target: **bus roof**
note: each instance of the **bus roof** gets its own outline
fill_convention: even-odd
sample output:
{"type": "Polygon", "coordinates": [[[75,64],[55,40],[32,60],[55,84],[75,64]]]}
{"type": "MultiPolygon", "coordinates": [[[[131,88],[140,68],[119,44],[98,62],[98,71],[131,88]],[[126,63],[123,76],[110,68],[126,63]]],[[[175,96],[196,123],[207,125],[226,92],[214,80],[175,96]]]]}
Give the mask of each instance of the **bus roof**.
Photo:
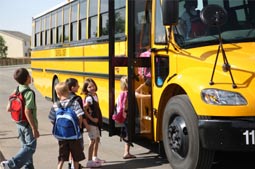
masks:
{"type": "Polygon", "coordinates": [[[39,17],[40,17],[47,14],[48,13],[53,11],[69,3],[73,1],[76,1],[74,0],[67,0],[65,1],[64,1],[49,9],[43,12],[42,12],[39,14],[31,18],[33,19],[33,20],[38,18],[39,17]]]}

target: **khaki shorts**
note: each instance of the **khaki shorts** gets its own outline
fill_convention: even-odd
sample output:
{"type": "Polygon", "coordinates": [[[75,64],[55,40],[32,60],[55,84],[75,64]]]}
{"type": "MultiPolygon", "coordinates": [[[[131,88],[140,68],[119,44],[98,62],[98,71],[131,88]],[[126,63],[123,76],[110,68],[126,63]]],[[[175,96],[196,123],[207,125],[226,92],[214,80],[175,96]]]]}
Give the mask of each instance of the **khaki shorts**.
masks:
{"type": "Polygon", "coordinates": [[[97,126],[89,125],[89,129],[88,136],[90,140],[95,140],[96,138],[100,138],[100,132],[98,127],[97,126]]]}

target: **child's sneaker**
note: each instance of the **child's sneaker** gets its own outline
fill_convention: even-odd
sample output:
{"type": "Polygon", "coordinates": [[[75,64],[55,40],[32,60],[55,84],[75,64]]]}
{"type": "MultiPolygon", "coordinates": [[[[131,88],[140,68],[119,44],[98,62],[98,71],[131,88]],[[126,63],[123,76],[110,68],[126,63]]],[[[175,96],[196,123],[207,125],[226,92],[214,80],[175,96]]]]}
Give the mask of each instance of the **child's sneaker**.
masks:
{"type": "Polygon", "coordinates": [[[97,163],[93,161],[88,161],[86,167],[89,168],[96,168],[101,167],[101,163],[97,163]]]}
{"type": "Polygon", "coordinates": [[[97,157],[93,157],[93,161],[97,163],[105,163],[105,160],[103,160],[97,157]]]}
{"type": "Polygon", "coordinates": [[[1,164],[0,164],[3,169],[10,169],[8,165],[8,161],[2,161],[1,164]]]}

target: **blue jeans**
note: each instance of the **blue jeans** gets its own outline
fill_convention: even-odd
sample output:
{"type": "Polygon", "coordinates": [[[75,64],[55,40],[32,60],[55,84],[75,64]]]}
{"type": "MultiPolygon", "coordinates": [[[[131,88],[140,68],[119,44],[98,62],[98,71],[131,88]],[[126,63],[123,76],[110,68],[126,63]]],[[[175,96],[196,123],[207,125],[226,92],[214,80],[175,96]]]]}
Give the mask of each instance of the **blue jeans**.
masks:
{"type": "Polygon", "coordinates": [[[19,137],[21,143],[21,147],[18,153],[8,161],[8,164],[9,168],[14,169],[19,169],[23,167],[23,165],[25,169],[34,169],[33,160],[33,155],[36,149],[37,143],[36,139],[33,136],[32,130],[30,126],[31,125],[26,124],[26,125],[17,124],[17,126],[19,137]]]}

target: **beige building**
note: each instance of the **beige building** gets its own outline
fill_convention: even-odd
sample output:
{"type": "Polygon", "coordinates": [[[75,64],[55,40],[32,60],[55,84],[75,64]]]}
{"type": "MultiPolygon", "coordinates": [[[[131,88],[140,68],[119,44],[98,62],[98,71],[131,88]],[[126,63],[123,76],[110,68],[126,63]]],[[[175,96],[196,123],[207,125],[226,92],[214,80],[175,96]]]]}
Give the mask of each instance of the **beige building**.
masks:
{"type": "Polygon", "coordinates": [[[30,36],[20,32],[15,31],[1,30],[0,31],[0,36],[2,36],[6,43],[5,45],[8,47],[7,54],[7,58],[15,58],[30,57],[31,55],[31,48],[30,46],[31,42],[31,38],[30,36]]]}

